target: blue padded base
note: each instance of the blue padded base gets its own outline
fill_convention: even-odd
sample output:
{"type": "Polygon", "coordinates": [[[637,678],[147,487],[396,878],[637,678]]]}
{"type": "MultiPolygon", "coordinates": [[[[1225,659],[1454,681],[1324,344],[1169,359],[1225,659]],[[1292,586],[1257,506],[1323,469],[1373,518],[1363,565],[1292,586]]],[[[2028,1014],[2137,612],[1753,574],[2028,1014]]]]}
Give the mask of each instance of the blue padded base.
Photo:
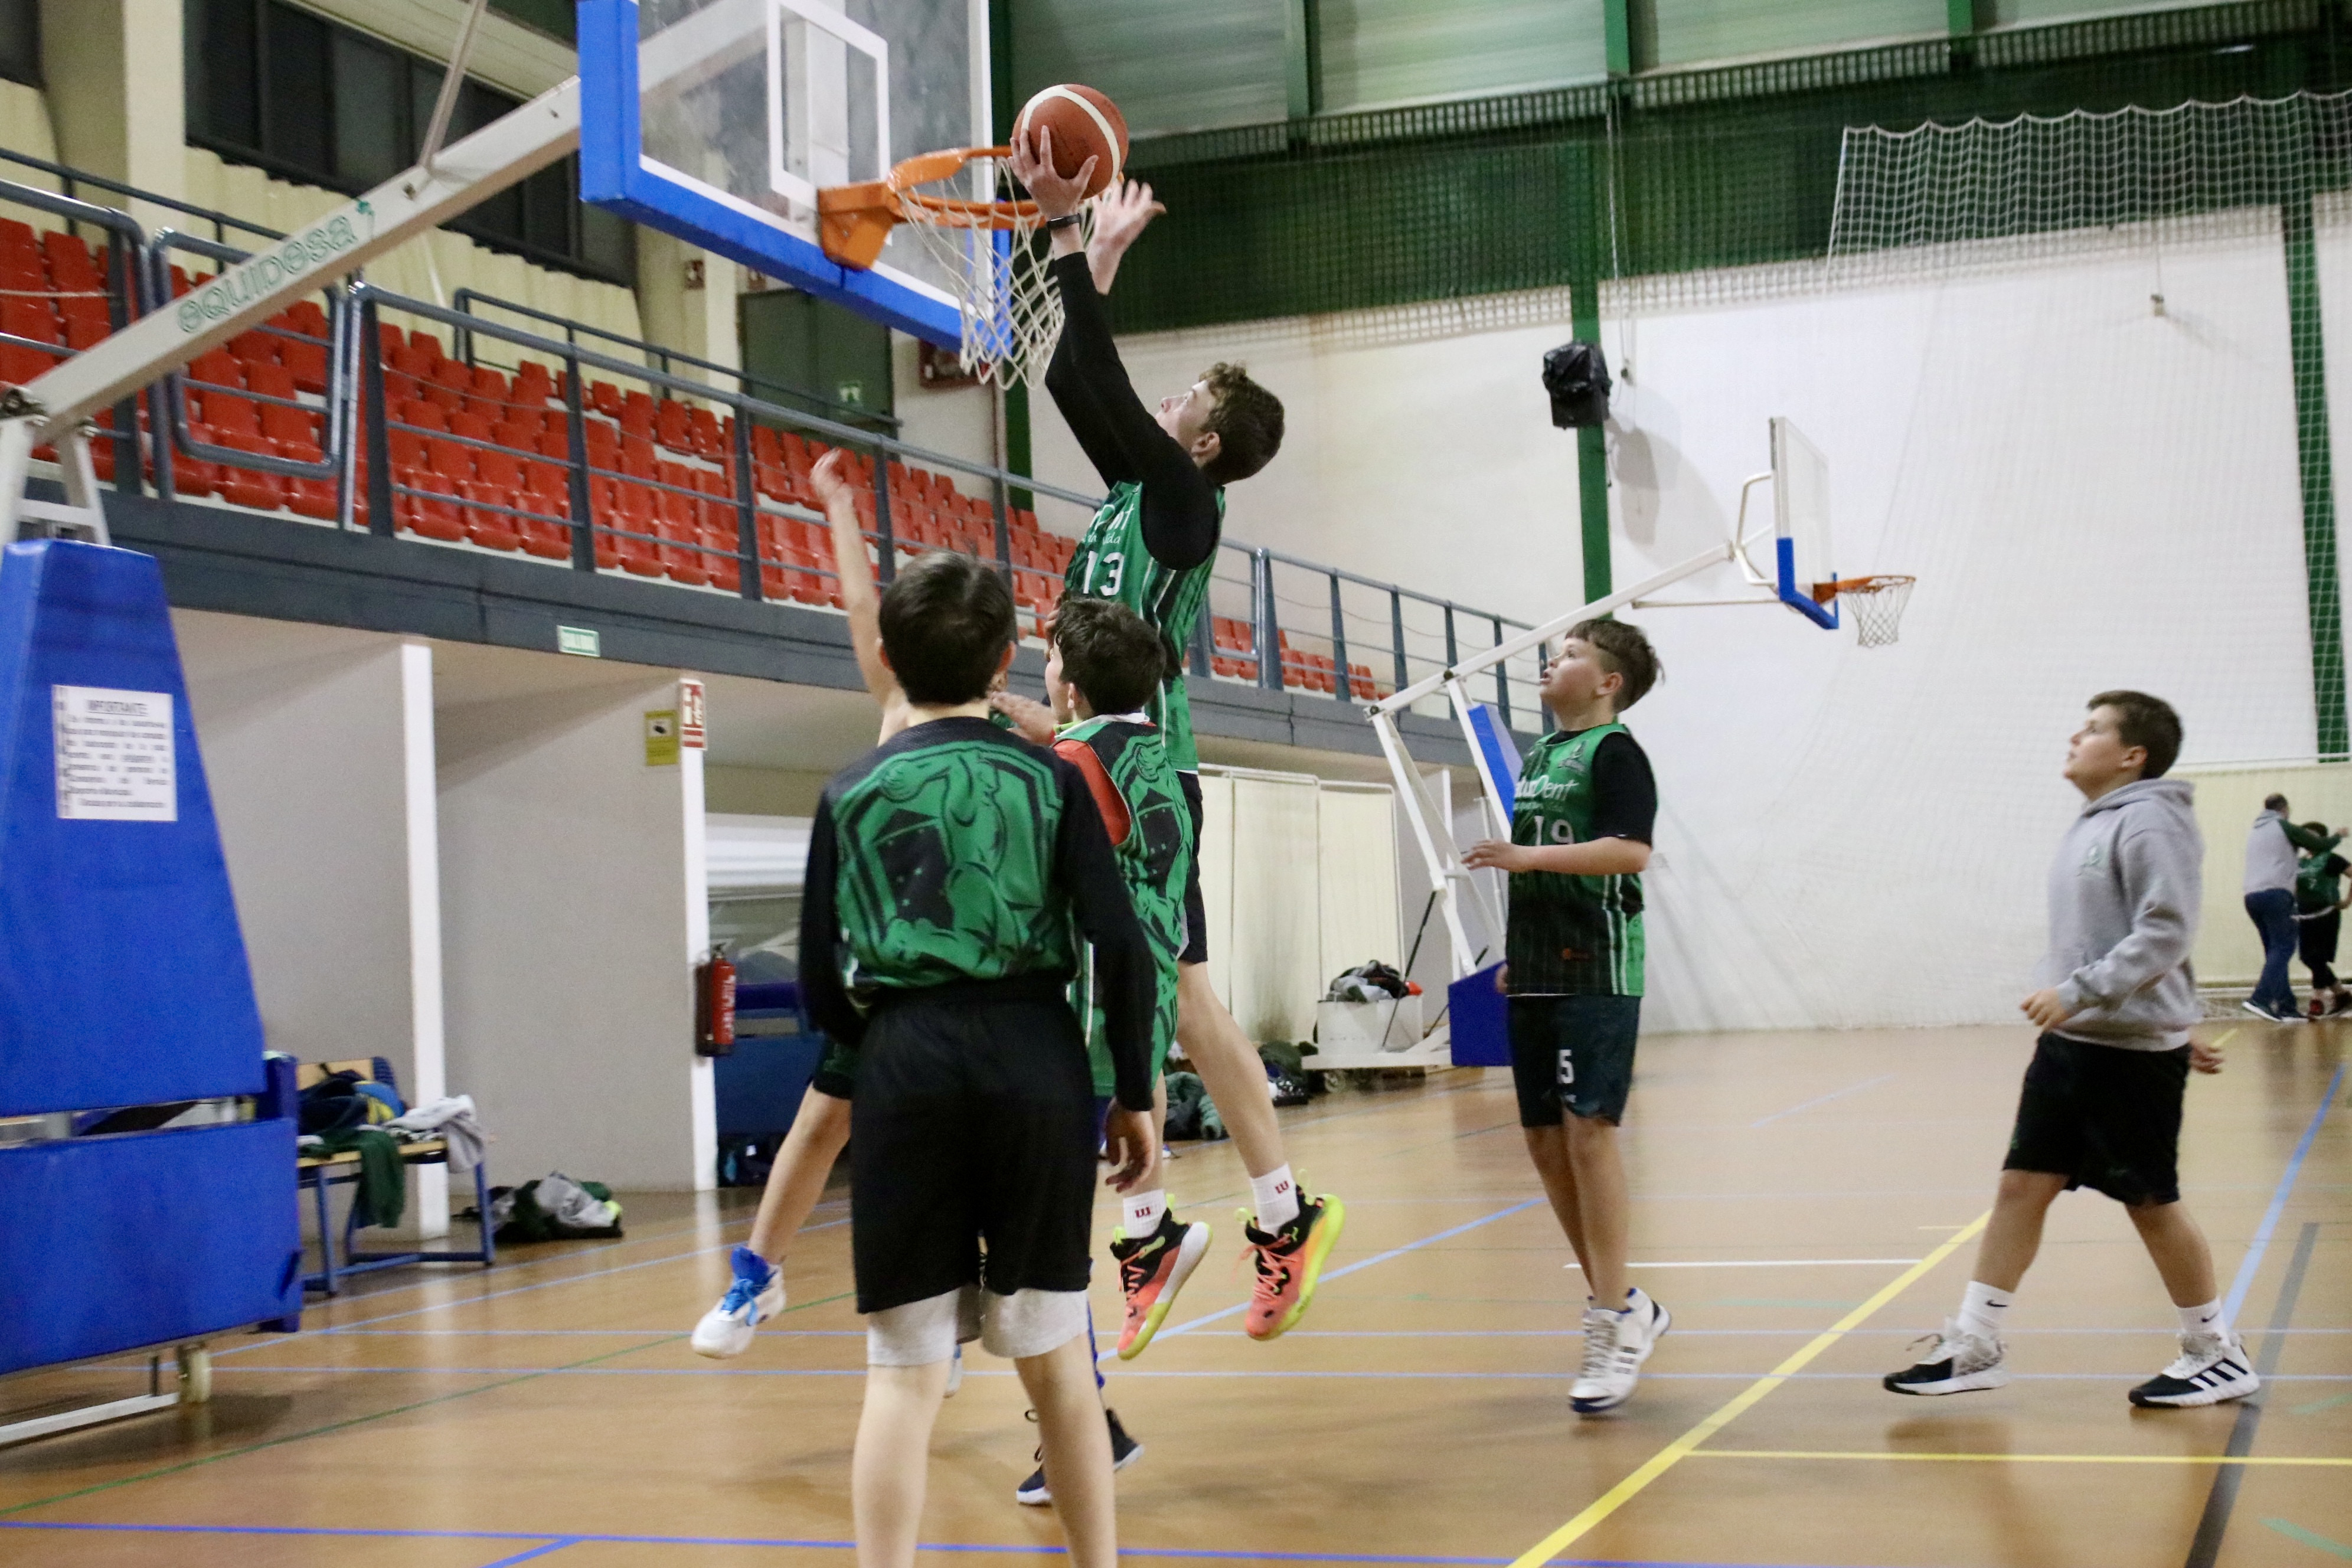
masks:
{"type": "Polygon", "coordinates": [[[282,1119],[1,1147],[0,1151],[0,1374],[233,1330],[299,1314],[301,1255],[295,1184],[295,1123],[282,1119]]]}

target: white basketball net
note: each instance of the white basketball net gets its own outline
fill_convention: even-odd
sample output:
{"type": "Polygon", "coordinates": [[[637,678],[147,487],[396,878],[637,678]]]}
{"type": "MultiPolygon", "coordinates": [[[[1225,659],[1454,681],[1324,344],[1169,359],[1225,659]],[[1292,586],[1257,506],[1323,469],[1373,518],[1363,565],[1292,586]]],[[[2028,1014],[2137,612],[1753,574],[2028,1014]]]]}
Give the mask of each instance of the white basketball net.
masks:
{"type": "MultiPolygon", "coordinates": [[[[960,361],[966,372],[1004,386],[1042,384],[1063,324],[1063,304],[1045,268],[1050,254],[1042,219],[1027,203],[995,202],[992,211],[974,211],[967,205],[928,205],[918,198],[928,192],[902,195],[901,221],[917,234],[956,292],[961,324],[960,361]]],[[[968,201],[992,202],[995,191],[1012,188],[1006,159],[975,157],[967,163],[962,183],[975,188],[968,201]]],[[[1090,238],[1094,204],[1082,207],[1081,231],[1090,238]]]]}
{"type": "Polygon", "coordinates": [[[1838,595],[1856,625],[1859,647],[1867,648],[1894,645],[1898,640],[1900,621],[1916,582],[1913,576],[1886,574],[1857,580],[1850,585],[1841,584],[1838,595]]]}

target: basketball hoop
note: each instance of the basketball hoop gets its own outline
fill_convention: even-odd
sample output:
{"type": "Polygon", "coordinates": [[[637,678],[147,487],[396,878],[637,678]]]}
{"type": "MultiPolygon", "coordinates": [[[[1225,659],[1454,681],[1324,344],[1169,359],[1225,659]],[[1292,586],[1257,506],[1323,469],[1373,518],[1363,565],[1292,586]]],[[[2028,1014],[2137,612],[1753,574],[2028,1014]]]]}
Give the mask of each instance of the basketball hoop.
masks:
{"type": "Polygon", "coordinates": [[[1891,646],[1898,640],[1900,621],[1916,579],[1911,575],[1880,574],[1860,578],[1841,580],[1830,584],[1832,597],[1846,599],[1857,628],[1858,646],[1864,648],[1891,646]]]}
{"type": "MultiPolygon", "coordinates": [[[[874,266],[893,226],[905,224],[920,236],[926,251],[951,280],[961,321],[961,364],[976,377],[1006,385],[1042,382],[1063,322],[1063,304],[1045,274],[1042,214],[1031,200],[992,199],[995,190],[1012,188],[1009,147],[956,149],[919,155],[897,164],[882,181],[823,189],[817,194],[821,241],[825,254],[838,264],[864,270],[874,266]]],[[[1091,229],[1091,202],[1082,210],[1091,229]]]]}

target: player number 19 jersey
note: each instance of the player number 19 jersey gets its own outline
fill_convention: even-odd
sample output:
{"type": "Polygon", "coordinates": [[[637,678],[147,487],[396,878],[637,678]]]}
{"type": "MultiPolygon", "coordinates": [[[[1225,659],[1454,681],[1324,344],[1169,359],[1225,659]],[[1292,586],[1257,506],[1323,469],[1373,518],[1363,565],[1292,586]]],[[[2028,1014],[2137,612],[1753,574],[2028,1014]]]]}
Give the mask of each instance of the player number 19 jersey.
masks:
{"type": "MultiPolygon", "coordinates": [[[[1510,874],[1507,944],[1509,988],[1514,994],[1643,994],[1644,951],[1641,880],[1634,875],[1584,876],[1537,871],[1510,874]]],[[[1585,843],[1592,838],[1598,801],[1593,781],[1593,760],[1603,739],[1630,731],[1614,721],[1575,732],[1556,731],[1537,742],[1525,758],[1516,793],[1511,835],[1514,845],[1538,847],[1585,843]]]]}

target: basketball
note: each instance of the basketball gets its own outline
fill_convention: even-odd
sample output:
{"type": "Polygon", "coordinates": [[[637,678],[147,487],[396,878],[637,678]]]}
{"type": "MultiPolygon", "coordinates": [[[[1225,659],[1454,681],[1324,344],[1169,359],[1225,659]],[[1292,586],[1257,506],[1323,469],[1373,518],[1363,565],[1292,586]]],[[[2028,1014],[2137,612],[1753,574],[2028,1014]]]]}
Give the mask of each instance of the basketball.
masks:
{"type": "Polygon", "coordinates": [[[1129,143],[1125,117],[1107,95],[1079,84],[1062,84],[1042,89],[1024,105],[1014,123],[1013,136],[1015,144],[1031,143],[1037,130],[1050,130],[1054,162],[1057,174],[1074,178],[1091,156],[1097,164],[1085,192],[1089,196],[1098,195],[1121,178],[1129,143]]]}

